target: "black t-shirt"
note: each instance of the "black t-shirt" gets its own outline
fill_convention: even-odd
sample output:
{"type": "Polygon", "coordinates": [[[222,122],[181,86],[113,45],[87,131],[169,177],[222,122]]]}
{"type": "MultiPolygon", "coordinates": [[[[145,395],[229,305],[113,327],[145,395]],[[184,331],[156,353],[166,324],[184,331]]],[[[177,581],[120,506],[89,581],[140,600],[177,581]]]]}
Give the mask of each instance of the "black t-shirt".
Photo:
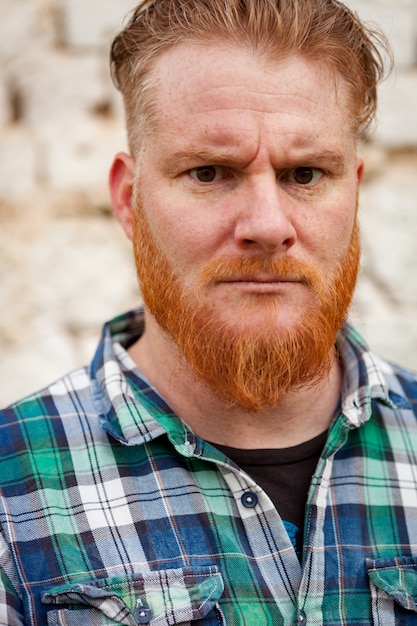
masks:
{"type": "Polygon", "coordinates": [[[260,449],[248,450],[213,444],[233,461],[253,479],[270,497],[281,517],[299,557],[301,556],[306,502],[311,480],[327,437],[327,431],[312,439],[293,447],[281,449],[260,449]]]}

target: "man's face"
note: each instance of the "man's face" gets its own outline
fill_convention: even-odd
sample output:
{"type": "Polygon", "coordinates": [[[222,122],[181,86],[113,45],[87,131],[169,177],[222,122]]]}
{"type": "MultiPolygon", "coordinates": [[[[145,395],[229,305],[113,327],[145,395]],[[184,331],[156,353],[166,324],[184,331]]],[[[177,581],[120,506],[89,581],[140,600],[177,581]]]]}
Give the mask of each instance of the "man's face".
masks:
{"type": "MultiPolygon", "coordinates": [[[[237,363],[209,375],[199,371],[199,363],[209,351],[213,352],[211,368],[227,354],[226,342],[244,341],[238,352],[251,351],[245,340],[257,345],[259,377],[270,352],[268,346],[277,345],[277,353],[290,350],[298,333],[304,333],[306,341],[314,333],[327,336],[320,349],[310,340],[317,363],[302,374],[290,375],[283,392],[316,376],[329,353],[351,297],[357,271],[358,247],[354,230],[361,165],[356,158],[354,135],[349,124],[347,86],[323,64],[294,56],[272,63],[240,49],[186,44],[161,55],[154,68],[157,116],[144,145],[136,186],[135,252],[146,307],[161,327],[169,332],[202,378],[213,388],[219,376],[233,378],[237,363]],[[203,333],[216,336],[214,349],[204,341],[191,354],[187,346],[194,337],[177,338],[178,331],[200,335],[204,321],[210,322],[203,333]]],[[[241,404],[255,411],[277,400],[265,396],[262,402],[241,404]]],[[[294,360],[285,355],[281,370],[295,369],[294,360]]],[[[239,404],[238,390],[228,400],[239,404]]],[[[272,381],[279,368],[273,363],[272,381]]],[[[306,352],[305,342],[298,352],[306,352]]],[[[219,394],[227,400],[228,391],[219,394]]]]}

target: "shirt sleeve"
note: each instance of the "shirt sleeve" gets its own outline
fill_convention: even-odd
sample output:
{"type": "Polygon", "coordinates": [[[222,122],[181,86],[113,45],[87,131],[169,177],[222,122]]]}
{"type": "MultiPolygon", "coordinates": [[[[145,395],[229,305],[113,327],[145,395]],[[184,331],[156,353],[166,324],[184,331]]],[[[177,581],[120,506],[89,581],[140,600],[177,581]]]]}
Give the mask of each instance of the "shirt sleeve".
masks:
{"type": "Polygon", "coordinates": [[[15,626],[24,626],[25,622],[23,612],[23,605],[21,595],[17,592],[18,584],[18,576],[9,547],[5,541],[3,535],[0,530],[0,625],[15,626]]]}

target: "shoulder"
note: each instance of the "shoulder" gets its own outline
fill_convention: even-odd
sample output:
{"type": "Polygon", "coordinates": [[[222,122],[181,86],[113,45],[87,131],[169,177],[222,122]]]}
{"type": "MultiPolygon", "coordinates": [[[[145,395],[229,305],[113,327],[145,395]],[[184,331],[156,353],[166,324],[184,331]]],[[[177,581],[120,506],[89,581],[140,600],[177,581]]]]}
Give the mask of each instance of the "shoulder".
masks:
{"type": "Polygon", "coordinates": [[[364,398],[370,391],[374,397],[384,398],[388,401],[391,396],[402,396],[412,404],[417,398],[417,373],[411,370],[394,363],[382,357],[370,348],[358,330],[347,322],[339,334],[337,345],[345,373],[345,386],[350,394],[354,395],[359,390],[364,398]]]}
{"type": "Polygon", "coordinates": [[[101,417],[97,408],[87,369],[80,369],[69,374],[43,389],[0,411],[0,447],[2,458],[2,471],[0,475],[0,489],[5,499],[34,492],[40,489],[40,484],[59,491],[63,485],[71,483],[78,470],[83,471],[91,465],[90,454],[94,456],[96,448],[108,450],[108,438],[101,426],[101,417]]]}
{"type": "Polygon", "coordinates": [[[90,378],[87,368],[80,368],[59,379],[43,389],[24,398],[0,411],[0,441],[3,446],[10,436],[15,441],[22,437],[27,438],[37,436],[46,428],[46,423],[55,424],[59,422],[76,419],[81,415],[91,415],[95,410],[90,378]]]}
{"type": "Polygon", "coordinates": [[[417,373],[412,370],[386,360],[380,357],[376,357],[377,362],[384,377],[388,388],[391,394],[402,396],[409,403],[417,414],[417,373]]]}

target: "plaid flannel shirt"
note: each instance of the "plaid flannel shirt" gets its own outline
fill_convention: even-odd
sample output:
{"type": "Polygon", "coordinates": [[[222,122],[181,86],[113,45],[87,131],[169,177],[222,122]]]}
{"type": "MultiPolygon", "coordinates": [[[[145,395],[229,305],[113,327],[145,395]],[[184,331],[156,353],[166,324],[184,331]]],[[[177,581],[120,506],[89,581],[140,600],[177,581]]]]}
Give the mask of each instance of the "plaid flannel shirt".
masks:
{"type": "Polygon", "coordinates": [[[0,546],[0,624],[5,625],[83,625],[114,624],[162,626],[181,624],[213,626],[270,626],[304,624],[321,626],[417,624],[417,468],[416,377],[392,366],[374,357],[349,325],[340,334],[338,345],[345,371],[341,413],[330,428],[328,438],[311,485],[307,503],[303,560],[301,565],[277,512],[266,494],[251,479],[219,451],[193,434],[144,380],[123,348],[141,335],[144,315],[139,309],[108,324],[90,369],[79,370],[2,412],[0,424],[1,459],[0,546]]]}

